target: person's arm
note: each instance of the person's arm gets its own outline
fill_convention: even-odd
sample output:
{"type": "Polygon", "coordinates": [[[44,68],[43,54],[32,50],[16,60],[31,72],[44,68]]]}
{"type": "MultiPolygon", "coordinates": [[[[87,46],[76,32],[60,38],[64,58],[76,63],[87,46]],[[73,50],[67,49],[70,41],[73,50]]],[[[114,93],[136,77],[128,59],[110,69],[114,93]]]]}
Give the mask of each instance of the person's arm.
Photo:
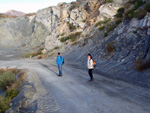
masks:
{"type": "Polygon", "coordinates": [[[56,59],[56,63],[58,64],[58,56],[56,59]]]}
{"type": "Polygon", "coordinates": [[[90,66],[93,67],[93,60],[91,58],[90,62],[90,66]]]}

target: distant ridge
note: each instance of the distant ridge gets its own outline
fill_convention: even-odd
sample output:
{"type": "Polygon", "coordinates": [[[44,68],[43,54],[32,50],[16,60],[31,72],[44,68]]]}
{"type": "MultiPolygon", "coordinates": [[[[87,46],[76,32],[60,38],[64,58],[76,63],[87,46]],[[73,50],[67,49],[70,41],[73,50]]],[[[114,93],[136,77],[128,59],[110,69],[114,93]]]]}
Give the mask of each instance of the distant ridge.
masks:
{"type": "Polygon", "coordinates": [[[16,16],[24,16],[26,14],[20,11],[12,10],[8,10],[5,14],[4,12],[5,15],[16,16]]]}

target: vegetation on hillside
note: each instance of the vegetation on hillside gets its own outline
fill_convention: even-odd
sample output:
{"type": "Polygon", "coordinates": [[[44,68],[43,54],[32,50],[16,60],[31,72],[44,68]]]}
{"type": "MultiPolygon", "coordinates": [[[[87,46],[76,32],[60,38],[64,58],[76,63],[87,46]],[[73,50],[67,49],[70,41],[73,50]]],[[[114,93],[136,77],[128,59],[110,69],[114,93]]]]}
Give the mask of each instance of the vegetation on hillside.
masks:
{"type": "Polygon", "coordinates": [[[66,37],[63,37],[59,40],[62,42],[66,42],[67,40],[71,40],[71,42],[75,42],[81,34],[83,32],[76,32],[74,35],[73,33],[66,37]]]}

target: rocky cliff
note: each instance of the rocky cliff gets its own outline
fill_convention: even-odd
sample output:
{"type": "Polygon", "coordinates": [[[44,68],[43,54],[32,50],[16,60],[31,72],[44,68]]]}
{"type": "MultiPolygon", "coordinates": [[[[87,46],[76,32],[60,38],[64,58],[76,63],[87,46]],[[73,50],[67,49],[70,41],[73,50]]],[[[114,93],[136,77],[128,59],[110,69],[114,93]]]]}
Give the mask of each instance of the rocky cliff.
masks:
{"type": "Polygon", "coordinates": [[[150,41],[149,39],[150,31],[150,16],[149,12],[150,2],[146,0],[134,0],[130,1],[126,0],[77,0],[77,2],[68,3],[62,3],[56,6],[46,8],[38,11],[35,16],[31,16],[15,18],[11,19],[0,19],[0,40],[1,46],[9,46],[7,45],[16,46],[25,49],[30,50],[39,46],[45,47],[42,52],[47,54],[50,56],[56,56],[56,53],[59,51],[63,52],[66,60],[72,62],[79,62],[86,67],[86,57],[88,53],[92,54],[97,63],[96,71],[106,76],[123,80],[132,83],[147,87],[150,87],[149,76],[150,69],[141,73],[136,70],[143,70],[149,59],[149,46],[147,46],[150,41]]]}

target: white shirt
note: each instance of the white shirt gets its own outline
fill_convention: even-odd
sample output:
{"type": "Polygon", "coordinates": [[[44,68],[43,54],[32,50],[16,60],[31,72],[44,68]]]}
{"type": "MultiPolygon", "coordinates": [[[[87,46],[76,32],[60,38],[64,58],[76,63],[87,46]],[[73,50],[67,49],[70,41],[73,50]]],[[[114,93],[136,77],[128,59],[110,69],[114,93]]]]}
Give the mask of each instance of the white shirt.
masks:
{"type": "Polygon", "coordinates": [[[94,68],[93,64],[93,60],[92,59],[88,59],[87,64],[88,69],[93,69],[94,68]]]}

